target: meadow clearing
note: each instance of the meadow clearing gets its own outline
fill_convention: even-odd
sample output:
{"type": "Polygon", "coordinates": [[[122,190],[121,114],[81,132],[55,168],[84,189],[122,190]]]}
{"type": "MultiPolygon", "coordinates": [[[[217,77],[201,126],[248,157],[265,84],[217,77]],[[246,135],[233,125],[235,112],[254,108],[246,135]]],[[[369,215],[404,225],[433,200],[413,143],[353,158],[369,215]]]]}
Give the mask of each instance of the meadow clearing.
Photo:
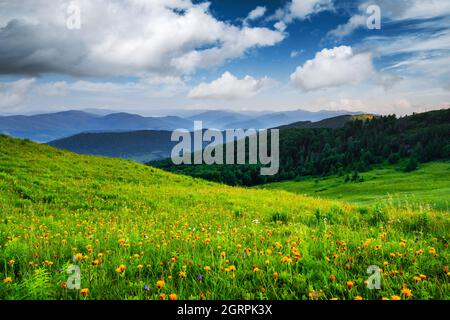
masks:
{"type": "Polygon", "coordinates": [[[433,209],[449,212],[450,208],[450,162],[432,162],[421,164],[417,170],[410,172],[404,172],[401,165],[378,165],[373,170],[357,174],[362,181],[355,182],[349,181],[345,183],[345,176],[330,176],[318,178],[306,178],[300,181],[289,181],[270,183],[257,187],[272,190],[285,190],[291,192],[310,196],[344,201],[353,203],[357,205],[370,205],[378,203],[400,207],[412,206],[420,210],[420,207],[429,206],[433,209]]]}
{"type": "Polygon", "coordinates": [[[447,211],[435,210],[430,206],[394,206],[382,201],[364,205],[315,198],[277,190],[260,190],[232,187],[169,173],[130,161],[77,155],[30,142],[0,136],[0,299],[290,299],[450,299],[449,247],[450,223],[447,211]],[[381,267],[381,289],[372,291],[367,286],[367,269],[371,264],[381,267]],[[76,264],[81,270],[81,287],[76,290],[69,289],[67,268],[76,264]]]}

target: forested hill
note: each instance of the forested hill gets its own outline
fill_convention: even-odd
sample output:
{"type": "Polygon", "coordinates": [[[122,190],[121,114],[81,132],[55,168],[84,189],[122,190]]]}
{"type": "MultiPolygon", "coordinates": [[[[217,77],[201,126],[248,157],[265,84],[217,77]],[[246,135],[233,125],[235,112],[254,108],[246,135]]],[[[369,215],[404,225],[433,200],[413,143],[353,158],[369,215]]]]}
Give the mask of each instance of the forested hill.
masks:
{"type": "Polygon", "coordinates": [[[173,165],[170,159],[149,163],[150,165],[174,172],[207,179],[233,185],[243,185],[250,186],[269,182],[296,179],[305,176],[322,176],[355,171],[362,172],[370,169],[371,165],[377,164],[387,161],[392,164],[400,161],[405,162],[405,170],[414,170],[418,163],[450,158],[450,109],[443,109],[399,118],[392,116],[375,117],[371,119],[356,119],[347,123],[341,128],[336,129],[322,128],[288,128],[280,130],[280,169],[278,174],[273,176],[260,176],[260,165],[173,165]]]}

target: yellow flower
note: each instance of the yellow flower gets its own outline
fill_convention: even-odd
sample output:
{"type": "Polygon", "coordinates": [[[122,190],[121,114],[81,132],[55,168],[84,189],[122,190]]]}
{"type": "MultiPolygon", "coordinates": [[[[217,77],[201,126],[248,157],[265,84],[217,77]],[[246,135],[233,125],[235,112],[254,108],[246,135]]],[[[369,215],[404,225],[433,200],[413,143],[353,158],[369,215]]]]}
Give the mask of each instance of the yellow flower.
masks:
{"type": "Polygon", "coordinates": [[[408,298],[412,296],[412,294],[411,290],[406,288],[405,286],[401,291],[402,295],[406,298],[408,298]]]}
{"type": "Polygon", "coordinates": [[[180,273],[179,271],[179,277],[182,278],[186,278],[186,272],[181,271],[180,273]]]}
{"type": "Polygon", "coordinates": [[[176,300],[177,300],[177,295],[173,293],[169,295],[169,299],[173,301],[176,300]]]}
{"type": "Polygon", "coordinates": [[[383,302],[384,301],[388,300],[390,299],[386,297],[382,297],[383,302]]]}
{"type": "Polygon", "coordinates": [[[75,256],[75,260],[79,261],[79,260],[83,259],[83,254],[81,253],[77,253],[75,256]]]}
{"type": "Polygon", "coordinates": [[[278,272],[274,272],[274,274],[273,272],[274,280],[278,280],[279,276],[278,272]]]}
{"type": "Polygon", "coordinates": [[[207,273],[208,272],[212,270],[211,269],[209,266],[205,266],[204,269],[207,273]]]}
{"type": "Polygon", "coordinates": [[[2,281],[5,283],[12,283],[12,281],[13,281],[11,277],[7,277],[2,281]]]}
{"type": "Polygon", "coordinates": [[[390,299],[395,300],[401,300],[400,296],[396,295],[394,295],[390,297],[392,298],[390,299]]]}
{"type": "Polygon", "coordinates": [[[159,297],[160,300],[165,300],[166,298],[166,294],[162,293],[161,293],[159,297]]]}
{"type": "Polygon", "coordinates": [[[230,271],[236,271],[236,267],[233,265],[232,264],[229,268],[230,271]]]}
{"type": "Polygon", "coordinates": [[[257,267],[255,267],[254,269],[253,267],[253,272],[257,273],[261,270],[257,267]]]}
{"type": "Polygon", "coordinates": [[[165,284],[164,280],[161,280],[157,281],[156,285],[158,289],[162,289],[163,288],[165,284]]]}
{"type": "Polygon", "coordinates": [[[80,294],[86,297],[87,296],[88,296],[90,292],[88,288],[85,288],[80,290],[80,294]]]}
{"type": "Polygon", "coordinates": [[[137,267],[138,270],[141,270],[143,267],[142,263],[141,265],[140,263],[137,267]]]}
{"type": "Polygon", "coordinates": [[[226,255],[226,253],[225,252],[221,252],[221,256],[223,259],[226,255]]]}
{"type": "Polygon", "coordinates": [[[13,266],[15,264],[15,260],[13,259],[11,259],[8,264],[11,266],[13,266]]]}
{"type": "Polygon", "coordinates": [[[269,260],[265,260],[265,264],[268,265],[270,264],[270,261],[269,260]]]}
{"type": "Polygon", "coordinates": [[[422,279],[420,277],[416,276],[413,277],[413,278],[416,282],[420,282],[422,279]]]}
{"type": "Polygon", "coordinates": [[[358,295],[359,296],[355,296],[354,299],[355,300],[363,300],[363,298],[362,297],[358,295]]]}
{"type": "Polygon", "coordinates": [[[427,276],[423,274],[420,274],[419,276],[421,280],[423,280],[427,279],[427,276]]]}

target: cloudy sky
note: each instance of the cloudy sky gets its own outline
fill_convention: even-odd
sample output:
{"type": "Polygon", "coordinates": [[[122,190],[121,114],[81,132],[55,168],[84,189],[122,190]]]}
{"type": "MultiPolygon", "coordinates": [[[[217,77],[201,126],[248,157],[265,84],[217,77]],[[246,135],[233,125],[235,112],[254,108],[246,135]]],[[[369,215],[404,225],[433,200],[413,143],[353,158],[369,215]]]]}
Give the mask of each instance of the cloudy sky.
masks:
{"type": "Polygon", "coordinates": [[[426,110],[450,107],[450,0],[342,0],[244,0],[197,1],[191,0],[0,0],[0,114],[31,113],[72,109],[101,108],[152,115],[164,110],[191,109],[270,110],[275,111],[299,109],[314,110],[322,109],[364,111],[382,114],[395,113],[399,115],[426,110]],[[381,18],[379,30],[377,24],[378,8],[381,18]]]}

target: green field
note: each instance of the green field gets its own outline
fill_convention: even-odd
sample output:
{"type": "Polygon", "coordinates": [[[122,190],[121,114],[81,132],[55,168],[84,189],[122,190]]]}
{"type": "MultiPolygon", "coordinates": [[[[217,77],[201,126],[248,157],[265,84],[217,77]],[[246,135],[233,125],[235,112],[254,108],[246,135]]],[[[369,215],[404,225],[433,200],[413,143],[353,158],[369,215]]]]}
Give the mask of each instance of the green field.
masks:
{"type": "Polygon", "coordinates": [[[378,299],[450,299],[449,249],[450,227],[448,213],[427,207],[419,208],[393,206],[382,201],[368,207],[315,198],[277,190],[259,190],[231,187],[170,173],[129,161],[77,155],[47,146],[0,136],[0,299],[378,299]],[[367,269],[371,264],[381,267],[381,290],[369,290],[365,282],[368,278],[367,269]],[[81,270],[81,288],[69,290],[71,283],[67,269],[73,263],[81,270]]]}
{"type": "Polygon", "coordinates": [[[267,184],[258,187],[271,190],[278,189],[300,194],[329,199],[340,200],[360,205],[368,205],[376,203],[384,203],[400,207],[411,206],[429,206],[437,210],[449,211],[450,205],[450,162],[435,162],[420,165],[418,170],[406,173],[396,166],[384,166],[359,175],[363,177],[363,182],[344,182],[344,177],[332,176],[321,178],[308,178],[302,181],[291,181],[267,184]]]}

